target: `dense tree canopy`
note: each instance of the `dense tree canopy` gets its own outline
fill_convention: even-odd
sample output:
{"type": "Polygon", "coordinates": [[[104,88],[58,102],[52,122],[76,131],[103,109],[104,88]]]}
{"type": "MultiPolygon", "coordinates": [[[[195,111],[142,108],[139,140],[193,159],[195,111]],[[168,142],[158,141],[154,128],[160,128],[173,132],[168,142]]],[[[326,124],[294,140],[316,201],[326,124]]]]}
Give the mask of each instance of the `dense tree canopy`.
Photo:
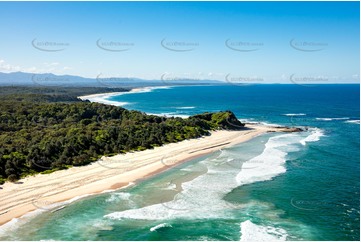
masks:
{"type": "Polygon", "coordinates": [[[22,94],[20,101],[12,94],[0,101],[0,183],[6,180],[14,181],[24,176],[41,172],[48,172],[73,166],[84,165],[96,160],[104,155],[111,155],[131,151],[147,149],[172,142],[208,135],[210,130],[217,129],[232,129],[243,126],[230,111],[215,113],[208,113],[191,117],[187,119],[177,118],[169,118],[149,115],[136,111],[131,111],[118,107],[96,103],[81,101],[73,95],[59,95],[56,103],[49,95],[29,93],[31,94],[22,94]]]}

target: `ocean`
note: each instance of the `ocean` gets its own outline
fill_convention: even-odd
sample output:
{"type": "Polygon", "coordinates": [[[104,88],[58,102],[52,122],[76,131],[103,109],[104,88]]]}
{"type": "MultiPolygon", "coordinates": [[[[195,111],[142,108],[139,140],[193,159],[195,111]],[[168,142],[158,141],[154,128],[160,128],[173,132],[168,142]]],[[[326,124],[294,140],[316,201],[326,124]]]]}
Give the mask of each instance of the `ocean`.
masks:
{"type": "Polygon", "coordinates": [[[232,110],[240,120],[268,125],[282,125],[307,127],[308,131],[299,133],[270,133],[259,136],[251,140],[184,163],[158,175],[123,189],[77,199],[58,210],[47,210],[45,206],[22,219],[16,219],[0,228],[0,240],[239,240],[243,241],[298,240],[360,240],[360,234],[360,101],[360,86],[355,84],[339,85],[281,85],[271,85],[225,86],[192,86],[149,88],[141,92],[112,96],[106,101],[115,104],[120,103],[126,108],[158,115],[186,117],[194,114],[224,110],[232,110]]]}

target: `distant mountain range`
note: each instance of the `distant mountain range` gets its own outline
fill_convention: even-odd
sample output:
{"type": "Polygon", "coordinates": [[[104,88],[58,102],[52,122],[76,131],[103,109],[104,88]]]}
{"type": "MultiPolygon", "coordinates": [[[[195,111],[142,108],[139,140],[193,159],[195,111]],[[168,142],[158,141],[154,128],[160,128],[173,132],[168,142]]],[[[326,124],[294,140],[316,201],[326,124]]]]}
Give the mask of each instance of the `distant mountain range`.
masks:
{"type": "Polygon", "coordinates": [[[6,73],[0,73],[0,86],[17,86],[21,85],[50,86],[69,86],[73,87],[75,86],[98,87],[108,87],[112,88],[121,87],[134,87],[149,86],[194,85],[224,84],[224,82],[215,80],[182,79],[168,78],[164,75],[163,75],[160,80],[147,80],[136,78],[129,78],[107,77],[99,75],[95,78],[86,78],[78,76],[66,75],[57,75],[50,73],[46,73],[40,74],[20,72],[6,73]]]}

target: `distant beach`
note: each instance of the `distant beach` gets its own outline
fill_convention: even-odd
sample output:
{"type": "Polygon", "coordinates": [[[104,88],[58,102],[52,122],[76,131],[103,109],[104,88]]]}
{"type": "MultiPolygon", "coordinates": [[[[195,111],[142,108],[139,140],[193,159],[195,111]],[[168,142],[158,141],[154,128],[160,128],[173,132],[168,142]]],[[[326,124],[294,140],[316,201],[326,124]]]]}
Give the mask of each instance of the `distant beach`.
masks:
{"type": "Polygon", "coordinates": [[[129,103],[125,102],[121,102],[109,101],[108,98],[115,96],[130,94],[135,93],[149,92],[156,89],[167,89],[171,87],[167,86],[159,86],[157,87],[144,87],[134,88],[127,92],[117,92],[103,93],[81,96],[77,97],[82,100],[88,100],[92,102],[104,103],[105,104],[117,106],[123,106],[129,103]]]}

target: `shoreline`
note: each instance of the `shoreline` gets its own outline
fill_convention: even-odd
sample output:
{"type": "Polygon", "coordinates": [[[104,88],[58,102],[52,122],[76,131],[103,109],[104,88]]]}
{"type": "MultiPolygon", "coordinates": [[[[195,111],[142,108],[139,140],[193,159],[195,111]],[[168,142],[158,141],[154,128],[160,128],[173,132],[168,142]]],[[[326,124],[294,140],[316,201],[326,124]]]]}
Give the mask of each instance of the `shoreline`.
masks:
{"type": "Polygon", "coordinates": [[[143,180],[159,174],[173,167],[196,158],[249,140],[257,136],[270,132],[295,132],[296,130],[289,128],[269,127],[267,126],[248,124],[248,129],[237,131],[228,131],[224,130],[214,131],[210,135],[195,139],[186,140],[176,143],[172,143],[151,149],[123,154],[119,154],[112,157],[102,157],[101,159],[86,166],[74,167],[64,170],[57,171],[49,174],[39,174],[21,179],[16,183],[11,183],[7,182],[1,186],[0,195],[3,199],[0,202],[0,226],[10,223],[14,219],[21,220],[23,216],[40,209],[44,211],[50,211],[58,209],[58,207],[69,201],[86,196],[94,195],[123,188],[131,185],[143,180]]]}
{"type": "Polygon", "coordinates": [[[110,105],[119,106],[124,106],[130,103],[125,102],[111,101],[107,99],[113,96],[124,95],[136,93],[142,93],[149,92],[156,89],[167,89],[172,87],[170,86],[157,86],[155,87],[142,87],[132,88],[131,90],[123,92],[116,92],[102,93],[86,95],[82,96],[78,96],[79,99],[84,100],[82,101],[88,100],[91,102],[96,102],[110,105]]]}

